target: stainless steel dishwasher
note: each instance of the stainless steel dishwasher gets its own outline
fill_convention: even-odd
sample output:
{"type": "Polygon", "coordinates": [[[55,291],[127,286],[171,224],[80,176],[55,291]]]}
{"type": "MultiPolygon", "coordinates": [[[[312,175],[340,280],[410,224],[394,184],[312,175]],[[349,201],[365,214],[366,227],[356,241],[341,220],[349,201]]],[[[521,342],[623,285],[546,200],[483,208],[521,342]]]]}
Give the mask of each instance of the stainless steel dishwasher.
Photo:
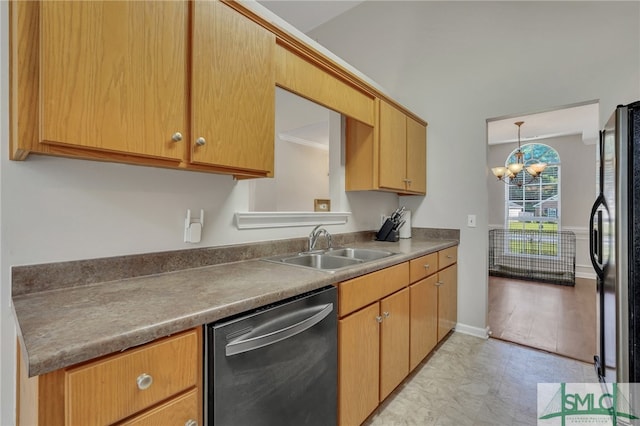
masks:
{"type": "Polygon", "coordinates": [[[206,325],[205,363],[205,418],[209,426],[309,425],[328,426],[337,424],[337,321],[336,288],[326,287],[234,318],[206,325]]]}

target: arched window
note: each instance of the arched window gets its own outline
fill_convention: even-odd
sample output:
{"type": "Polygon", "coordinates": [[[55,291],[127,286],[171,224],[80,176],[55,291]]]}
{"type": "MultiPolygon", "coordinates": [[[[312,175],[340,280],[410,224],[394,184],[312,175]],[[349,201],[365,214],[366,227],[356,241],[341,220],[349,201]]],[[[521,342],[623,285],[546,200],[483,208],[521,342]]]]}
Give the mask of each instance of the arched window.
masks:
{"type": "MultiPolygon", "coordinates": [[[[531,143],[522,146],[523,157],[525,165],[540,162],[548,164],[546,168],[538,179],[530,180],[530,176],[524,171],[519,174],[518,180],[506,186],[505,205],[506,229],[542,230],[547,231],[558,231],[560,227],[560,158],[556,150],[550,146],[538,143],[531,143]]],[[[507,159],[506,164],[516,162],[515,149],[507,159]]]]}

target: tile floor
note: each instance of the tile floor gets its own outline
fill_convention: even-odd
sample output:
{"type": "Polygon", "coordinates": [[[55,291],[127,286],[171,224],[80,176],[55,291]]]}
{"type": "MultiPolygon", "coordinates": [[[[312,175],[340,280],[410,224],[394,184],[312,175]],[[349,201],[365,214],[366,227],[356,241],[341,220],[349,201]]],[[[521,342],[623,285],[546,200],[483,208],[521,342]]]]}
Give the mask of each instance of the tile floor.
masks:
{"type": "Polygon", "coordinates": [[[378,409],[363,425],[368,426],[454,426],[486,426],[536,425],[537,397],[537,382],[555,383],[559,382],[578,383],[597,381],[593,367],[589,364],[495,339],[483,339],[459,333],[453,333],[442,343],[378,409]]]}
{"type": "Polygon", "coordinates": [[[596,349],[596,288],[595,280],[576,278],[576,283],[573,287],[494,277],[489,277],[489,297],[488,322],[493,337],[556,353],[587,362],[592,362],[596,349]]]}

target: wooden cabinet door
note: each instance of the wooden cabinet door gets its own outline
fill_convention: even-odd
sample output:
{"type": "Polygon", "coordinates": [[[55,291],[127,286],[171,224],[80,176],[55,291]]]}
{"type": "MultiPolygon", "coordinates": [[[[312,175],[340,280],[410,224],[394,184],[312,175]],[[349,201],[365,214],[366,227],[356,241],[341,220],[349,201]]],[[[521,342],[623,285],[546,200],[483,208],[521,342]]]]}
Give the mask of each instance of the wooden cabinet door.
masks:
{"type": "Polygon", "coordinates": [[[360,425],[378,406],[379,398],[379,366],[380,362],[379,325],[377,318],[379,314],[379,302],[373,304],[339,320],[338,332],[339,346],[338,372],[339,376],[338,384],[339,388],[338,393],[338,425],[343,426],[360,425]]]}
{"type": "Polygon", "coordinates": [[[407,151],[406,164],[407,175],[406,190],[413,193],[426,194],[426,127],[408,116],[406,120],[407,126],[407,151]]]}
{"type": "Polygon", "coordinates": [[[441,341],[447,334],[451,330],[455,327],[457,320],[457,263],[438,272],[438,341],[441,341]]]}
{"type": "Polygon", "coordinates": [[[192,57],[192,102],[191,163],[213,165],[231,170],[236,169],[254,171],[265,174],[273,172],[274,154],[275,110],[275,35],[218,1],[194,1],[192,57]]]}
{"type": "Polygon", "coordinates": [[[409,309],[410,305],[409,294],[409,288],[404,289],[385,298],[380,301],[380,310],[382,318],[380,337],[380,401],[384,400],[404,379],[408,375],[409,369],[409,309]]]}
{"type": "Polygon", "coordinates": [[[438,318],[438,288],[436,284],[438,277],[434,274],[410,286],[410,348],[409,367],[411,372],[426,357],[437,344],[438,318]]]}
{"type": "Polygon", "coordinates": [[[180,160],[184,157],[185,142],[175,142],[171,137],[177,132],[186,133],[187,75],[188,3],[184,1],[161,2],[115,1],[90,1],[48,2],[40,2],[40,142],[59,144],[152,157],[180,160]]]}
{"type": "Polygon", "coordinates": [[[379,101],[379,119],[378,123],[379,129],[379,187],[384,188],[393,189],[401,191],[405,191],[406,167],[406,160],[407,156],[406,145],[406,117],[404,113],[391,105],[383,101],[379,101]]]}
{"type": "Polygon", "coordinates": [[[198,384],[198,371],[199,354],[198,331],[192,330],[90,363],[68,369],[66,373],[66,407],[67,423],[71,425],[93,425],[110,424],[149,407],[198,384]]]}

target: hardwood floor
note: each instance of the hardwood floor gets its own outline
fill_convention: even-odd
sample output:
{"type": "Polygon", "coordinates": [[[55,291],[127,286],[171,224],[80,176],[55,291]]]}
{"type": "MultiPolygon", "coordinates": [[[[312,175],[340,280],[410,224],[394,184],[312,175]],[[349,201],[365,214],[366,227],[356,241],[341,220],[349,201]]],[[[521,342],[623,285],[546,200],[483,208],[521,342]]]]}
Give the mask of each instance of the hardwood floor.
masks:
{"type": "Polygon", "coordinates": [[[576,278],[575,287],[539,283],[494,277],[489,277],[489,306],[488,321],[492,337],[547,351],[591,363],[596,349],[596,288],[595,280],[576,278]]]}

